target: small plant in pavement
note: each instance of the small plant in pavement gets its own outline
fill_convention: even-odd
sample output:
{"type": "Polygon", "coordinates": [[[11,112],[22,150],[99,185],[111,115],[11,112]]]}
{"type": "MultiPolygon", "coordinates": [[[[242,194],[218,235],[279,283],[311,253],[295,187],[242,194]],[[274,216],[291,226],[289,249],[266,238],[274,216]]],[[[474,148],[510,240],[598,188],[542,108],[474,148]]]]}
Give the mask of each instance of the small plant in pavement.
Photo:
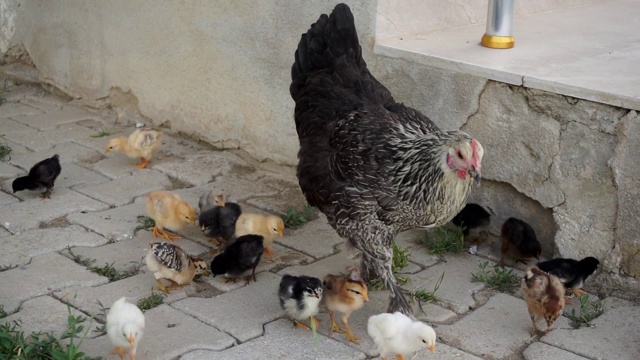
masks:
{"type": "Polygon", "coordinates": [[[427,247],[432,254],[437,255],[443,255],[447,253],[459,253],[465,250],[463,229],[456,227],[452,227],[444,226],[437,229],[432,233],[427,233],[421,242],[427,247]]]}
{"type": "Polygon", "coordinates": [[[109,136],[113,134],[113,131],[102,129],[101,128],[98,132],[90,135],[91,138],[99,138],[109,136]]]}
{"type": "Polygon", "coordinates": [[[97,266],[93,265],[96,261],[95,259],[91,259],[74,254],[70,247],[68,247],[67,251],[75,262],[85,267],[92,272],[108,278],[110,282],[121,280],[135,275],[139,273],[142,266],[142,262],[132,262],[133,266],[130,270],[122,271],[117,270],[113,265],[115,263],[107,263],[103,266],[97,266]]]}
{"type": "Polygon", "coordinates": [[[143,229],[148,231],[155,226],[155,221],[151,218],[147,216],[142,215],[138,215],[140,216],[137,216],[137,221],[139,224],[134,230],[135,234],[138,231],[143,229]]]}
{"type": "Polygon", "coordinates": [[[163,304],[163,298],[167,295],[163,293],[157,293],[152,291],[151,295],[138,301],[137,306],[139,307],[142,312],[146,312],[148,310],[156,307],[162,304],[163,304]]]}
{"type": "Polygon", "coordinates": [[[592,321],[604,313],[605,309],[604,308],[605,304],[605,300],[592,301],[588,301],[590,300],[588,295],[584,295],[579,299],[580,301],[579,310],[576,312],[576,308],[572,308],[570,312],[565,311],[563,315],[573,321],[575,328],[586,327],[590,327],[592,321]]]}
{"type": "Polygon", "coordinates": [[[518,275],[514,274],[512,269],[507,269],[499,267],[495,267],[489,271],[487,269],[489,262],[485,261],[479,264],[480,271],[478,273],[472,274],[472,282],[482,282],[492,289],[502,292],[513,293],[520,283],[520,278],[518,275]]]}
{"type": "Polygon", "coordinates": [[[296,229],[300,227],[304,224],[310,221],[316,213],[316,209],[311,206],[307,204],[301,211],[291,206],[289,206],[285,212],[281,217],[283,220],[285,227],[296,229]]]}

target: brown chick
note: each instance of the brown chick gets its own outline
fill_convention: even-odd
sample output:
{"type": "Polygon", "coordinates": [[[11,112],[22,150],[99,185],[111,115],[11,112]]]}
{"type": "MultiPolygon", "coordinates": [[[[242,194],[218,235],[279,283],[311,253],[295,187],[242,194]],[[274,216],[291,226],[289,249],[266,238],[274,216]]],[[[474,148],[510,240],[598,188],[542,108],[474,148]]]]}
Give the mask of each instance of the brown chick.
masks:
{"type": "Polygon", "coordinates": [[[140,163],[133,166],[140,168],[146,168],[154,153],[157,150],[161,143],[162,133],[149,129],[136,129],[128,138],[122,137],[114,138],[109,140],[105,151],[107,153],[111,151],[117,151],[122,153],[131,158],[140,158],[140,163]]]}
{"type": "Polygon", "coordinates": [[[509,218],[504,223],[501,230],[501,251],[502,255],[498,265],[504,267],[504,256],[510,256],[516,259],[516,263],[519,262],[525,263],[524,259],[529,258],[534,258],[539,259],[542,251],[541,245],[537,238],[534,230],[530,225],[523,221],[515,218],[509,218]]]}
{"type": "Polygon", "coordinates": [[[159,290],[168,293],[174,288],[190,284],[195,276],[202,274],[206,275],[208,272],[207,262],[201,259],[191,256],[178,246],[170,243],[162,242],[150,243],[150,248],[145,258],[145,262],[148,268],[154,275],[159,290]],[[161,281],[161,279],[166,279],[176,284],[166,287],[161,281]]]}
{"type": "Polygon", "coordinates": [[[344,330],[340,329],[334,318],[334,312],[338,312],[342,313],[341,319],[346,329],[346,337],[348,341],[356,343],[360,340],[353,333],[348,324],[348,319],[353,312],[360,309],[368,299],[368,290],[367,286],[361,278],[353,271],[350,276],[342,275],[326,275],[323,280],[324,293],[323,300],[329,312],[331,323],[330,336],[333,331],[344,334],[344,330]]]}
{"type": "Polygon", "coordinates": [[[559,279],[555,276],[542,271],[537,267],[532,267],[526,270],[524,279],[522,286],[532,322],[532,327],[531,331],[534,335],[538,330],[536,325],[536,321],[541,318],[545,318],[547,325],[547,331],[551,330],[553,324],[561,314],[565,304],[565,290],[564,286],[559,279]]]}
{"type": "Polygon", "coordinates": [[[273,243],[275,235],[284,236],[284,222],[280,217],[272,215],[264,215],[253,213],[242,213],[237,220],[236,225],[236,237],[238,237],[249,234],[261,235],[264,239],[264,252],[274,258],[276,254],[270,249],[270,245],[273,243]]]}
{"type": "Polygon", "coordinates": [[[149,215],[155,222],[153,229],[153,236],[157,237],[161,236],[170,241],[181,238],[178,236],[171,236],[164,231],[165,228],[172,231],[176,231],[182,229],[186,223],[194,224],[197,218],[195,209],[187,202],[181,199],[179,195],[163,191],[155,191],[148,194],[148,198],[146,203],[146,207],[149,215]]]}

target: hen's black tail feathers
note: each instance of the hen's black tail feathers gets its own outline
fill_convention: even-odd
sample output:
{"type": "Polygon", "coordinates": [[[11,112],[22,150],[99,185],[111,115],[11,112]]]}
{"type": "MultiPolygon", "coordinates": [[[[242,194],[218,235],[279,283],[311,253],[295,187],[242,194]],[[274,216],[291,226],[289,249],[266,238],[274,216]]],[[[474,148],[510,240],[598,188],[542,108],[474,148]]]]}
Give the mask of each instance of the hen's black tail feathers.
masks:
{"type": "Polygon", "coordinates": [[[301,38],[295,53],[295,60],[291,70],[292,82],[290,86],[290,92],[293,99],[297,101],[300,94],[309,83],[309,77],[319,74],[328,75],[334,84],[344,88],[351,89],[356,93],[377,102],[384,104],[394,100],[388,90],[373,77],[367,69],[366,63],[363,59],[353,15],[349,7],[345,4],[337,4],[329,17],[324,13],[319,18],[301,38]]]}

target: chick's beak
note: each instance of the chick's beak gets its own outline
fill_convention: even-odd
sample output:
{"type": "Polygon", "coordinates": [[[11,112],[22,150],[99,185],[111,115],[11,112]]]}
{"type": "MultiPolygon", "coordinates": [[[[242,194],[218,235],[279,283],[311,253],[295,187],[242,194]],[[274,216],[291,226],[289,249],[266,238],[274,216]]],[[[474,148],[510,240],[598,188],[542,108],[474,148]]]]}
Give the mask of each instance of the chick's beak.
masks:
{"type": "Polygon", "coordinates": [[[472,164],[468,172],[470,176],[474,179],[477,185],[479,186],[481,182],[481,174],[480,169],[478,169],[473,165],[472,164]]]}
{"type": "Polygon", "coordinates": [[[105,153],[109,153],[111,150],[108,146],[105,150],[105,153]]]}
{"type": "Polygon", "coordinates": [[[428,349],[433,353],[435,353],[435,344],[434,344],[427,346],[428,349]]]}
{"type": "Polygon", "coordinates": [[[128,340],[130,344],[130,345],[134,345],[135,340],[133,336],[131,334],[128,338],[128,340]]]}
{"type": "Polygon", "coordinates": [[[365,302],[369,301],[368,295],[366,294],[362,294],[362,297],[365,302]]]}

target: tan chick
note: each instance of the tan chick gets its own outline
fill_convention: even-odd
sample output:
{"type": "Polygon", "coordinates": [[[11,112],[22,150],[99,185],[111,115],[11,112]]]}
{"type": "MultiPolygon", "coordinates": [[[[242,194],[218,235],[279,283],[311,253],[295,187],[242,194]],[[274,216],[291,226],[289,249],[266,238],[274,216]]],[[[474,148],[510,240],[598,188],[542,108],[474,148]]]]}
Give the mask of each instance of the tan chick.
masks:
{"type": "Polygon", "coordinates": [[[330,336],[333,331],[343,334],[345,333],[336,322],[334,316],[334,312],[340,312],[342,315],[341,319],[345,327],[347,340],[351,342],[357,343],[360,339],[355,336],[349,326],[348,319],[353,312],[363,307],[364,303],[368,301],[368,290],[366,285],[355,272],[350,275],[326,275],[323,280],[324,293],[323,300],[329,312],[331,323],[330,336]]]}
{"type": "Polygon", "coordinates": [[[273,243],[275,235],[284,236],[284,222],[280,217],[272,215],[264,215],[253,213],[242,213],[239,217],[236,223],[236,237],[238,237],[249,234],[261,235],[264,239],[264,252],[274,258],[276,254],[270,249],[270,245],[273,243]]]}
{"type": "Polygon", "coordinates": [[[532,322],[532,335],[538,332],[536,321],[541,318],[545,319],[547,326],[547,332],[551,329],[553,324],[561,314],[565,304],[565,289],[559,278],[555,276],[542,271],[537,267],[533,267],[526,270],[522,286],[532,322]]]}
{"type": "Polygon", "coordinates": [[[145,262],[148,268],[154,275],[159,290],[168,293],[174,288],[190,284],[196,275],[205,275],[209,272],[206,261],[192,256],[178,246],[170,243],[162,242],[150,243],[150,248],[145,258],[145,262]],[[175,284],[167,287],[160,281],[165,278],[175,284]]]}
{"type": "Polygon", "coordinates": [[[155,191],[148,194],[146,206],[148,214],[155,222],[153,229],[153,237],[162,237],[170,241],[181,238],[178,236],[172,236],[166,233],[165,228],[174,232],[180,230],[187,224],[195,224],[197,217],[195,209],[189,203],[182,199],[179,195],[163,191],[155,191]]]}
{"type": "Polygon", "coordinates": [[[120,152],[131,158],[140,158],[140,163],[133,166],[140,168],[146,168],[154,153],[157,150],[161,143],[162,133],[149,129],[136,129],[128,138],[122,137],[114,138],[109,140],[105,151],[108,153],[111,151],[115,151],[120,152]]]}

